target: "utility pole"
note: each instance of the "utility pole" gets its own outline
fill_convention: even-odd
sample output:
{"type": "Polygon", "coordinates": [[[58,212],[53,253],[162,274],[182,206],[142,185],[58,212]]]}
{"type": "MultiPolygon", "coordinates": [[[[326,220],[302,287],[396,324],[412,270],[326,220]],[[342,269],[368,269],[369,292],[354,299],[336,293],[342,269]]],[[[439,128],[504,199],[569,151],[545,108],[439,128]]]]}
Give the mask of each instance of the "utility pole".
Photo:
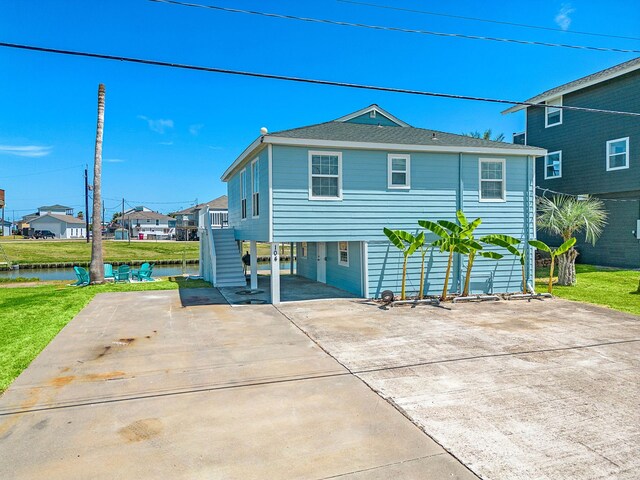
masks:
{"type": "Polygon", "coordinates": [[[85,191],[85,213],[86,235],[86,243],[89,243],[90,238],[89,225],[89,204],[88,193],[89,189],[88,180],[88,167],[89,166],[85,165],[84,175],[85,191]]]}
{"type": "Polygon", "coordinates": [[[123,237],[122,240],[124,240],[124,206],[125,200],[126,199],[122,198],[121,218],[121,227],[122,231],[121,233],[123,237]]]}
{"type": "MultiPolygon", "coordinates": [[[[106,223],[105,216],[105,212],[104,199],[102,202],[102,218],[103,224],[106,223]]],[[[102,224],[101,226],[101,231],[102,229],[102,224]]]]}

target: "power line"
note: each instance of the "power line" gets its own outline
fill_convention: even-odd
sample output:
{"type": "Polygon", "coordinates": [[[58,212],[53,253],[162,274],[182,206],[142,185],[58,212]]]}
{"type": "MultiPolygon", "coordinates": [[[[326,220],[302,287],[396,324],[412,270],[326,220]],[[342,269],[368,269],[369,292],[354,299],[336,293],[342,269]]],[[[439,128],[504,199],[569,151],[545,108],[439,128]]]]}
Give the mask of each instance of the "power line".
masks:
{"type": "Polygon", "coordinates": [[[513,39],[497,37],[493,37],[442,32],[375,25],[366,24],[308,17],[301,17],[292,15],[271,13],[252,10],[247,10],[216,6],[182,2],[174,0],[148,0],[152,2],[198,8],[208,9],[232,13],[236,13],[299,21],[369,29],[436,36],[454,38],[459,38],[531,45],[607,52],[630,53],[640,53],[640,50],[565,44],[513,39]]]}
{"type": "Polygon", "coordinates": [[[0,178],[15,178],[33,176],[44,174],[51,173],[68,170],[77,168],[84,167],[84,164],[80,164],[82,165],[77,165],[73,166],[50,170],[42,171],[38,172],[34,172],[26,174],[22,174],[7,176],[1,176],[0,178]]]}
{"type": "Polygon", "coordinates": [[[414,13],[474,21],[513,26],[526,28],[543,30],[583,35],[612,38],[632,40],[640,40],[640,37],[633,37],[600,33],[594,32],[588,32],[572,30],[565,30],[558,28],[548,27],[537,25],[526,24],[510,22],[484,18],[472,17],[428,11],[405,8],[350,0],[336,0],[339,2],[370,7],[414,13]]]}
{"type": "Polygon", "coordinates": [[[640,112],[621,111],[583,107],[517,101],[501,99],[415,90],[409,89],[324,80],[264,73],[234,70],[215,67],[209,67],[128,57],[67,50],[0,42],[0,47],[4,47],[24,50],[100,59],[190,70],[267,79],[349,88],[423,96],[454,99],[513,105],[519,105],[535,107],[552,107],[557,109],[629,116],[640,117],[640,112]]]}

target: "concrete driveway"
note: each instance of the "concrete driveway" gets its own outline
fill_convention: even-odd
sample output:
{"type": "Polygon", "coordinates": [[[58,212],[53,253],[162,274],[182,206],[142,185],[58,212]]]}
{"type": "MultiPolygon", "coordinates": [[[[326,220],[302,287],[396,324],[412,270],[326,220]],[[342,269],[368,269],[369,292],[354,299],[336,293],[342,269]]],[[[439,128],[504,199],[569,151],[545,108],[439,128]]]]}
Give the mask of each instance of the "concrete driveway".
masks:
{"type": "Polygon", "coordinates": [[[328,478],[363,479],[409,478],[424,479],[470,479],[477,478],[393,407],[321,349],[271,305],[230,308],[216,289],[100,294],[63,330],[0,399],[0,479],[277,479],[283,478],[323,479],[328,478]]]}
{"type": "Polygon", "coordinates": [[[426,432],[482,479],[638,479],[640,472],[640,317],[582,304],[555,299],[543,301],[521,301],[478,304],[456,304],[447,309],[428,307],[397,307],[386,311],[366,302],[342,301],[282,305],[280,309],[327,351],[381,395],[392,402],[426,432]]]}

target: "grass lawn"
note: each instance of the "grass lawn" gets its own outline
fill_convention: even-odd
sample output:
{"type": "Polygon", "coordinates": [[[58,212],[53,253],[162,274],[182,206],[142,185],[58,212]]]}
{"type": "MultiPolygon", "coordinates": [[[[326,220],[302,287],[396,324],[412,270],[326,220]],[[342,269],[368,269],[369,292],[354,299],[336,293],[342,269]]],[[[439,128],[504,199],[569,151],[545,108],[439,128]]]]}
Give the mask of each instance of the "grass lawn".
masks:
{"type": "MultiPolygon", "coordinates": [[[[2,247],[11,262],[19,264],[91,261],[91,245],[83,241],[21,240],[13,242],[3,242],[2,247]]],[[[199,259],[199,242],[174,242],[136,241],[128,242],[108,240],[103,242],[103,254],[105,262],[114,261],[122,261],[127,262],[133,260],[151,261],[156,260],[182,260],[184,254],[186,259],[199,259]]]]}
{"type": "MultiPolygon", "coordinates": [[[[573,287],[566,287],[554,285],[553,294],[561,298],[588,303],[606,306],[624,312],[640,315],[640,296],[637,292],[640,275],[640,271],[610,269],[579,264],[576,266],[577,276],[577,285],[573,287]]],[[[536,287],[539,292],[547,292],[548,268],[536,270],[537,276],[536,287]]]]}
{"type": "MultiPolygon", "coordinates": [[[[106,292],[138,291],[145,290],[167,290],[178,289],[184,279],[178,277],[174,279],[152,282],[125,284],[110,284],[82,287],[69,287],[63,284],[48,284],[40,286],[9,288],[0,288],[0,394],[4,391],[9,385],[31,362],[41,351],[74,316],[87,305],[96,294],[106,292]]],[[[188,288],[206,287],[211,285],[203,281],[189,280],[188,288]]]]}

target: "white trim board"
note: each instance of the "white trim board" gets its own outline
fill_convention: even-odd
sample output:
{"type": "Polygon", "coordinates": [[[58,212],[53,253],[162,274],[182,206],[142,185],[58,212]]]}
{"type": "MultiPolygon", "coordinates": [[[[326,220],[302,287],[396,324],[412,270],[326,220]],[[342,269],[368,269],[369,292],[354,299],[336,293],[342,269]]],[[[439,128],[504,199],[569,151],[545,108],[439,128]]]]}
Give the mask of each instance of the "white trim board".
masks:
{"type": "Polygon", "coordinates": [[[333,121],[340,122],[345,122],[352,119],[373,111],[378,115],[379,114],[383,116],[402,127],[410,127],[410,125],[394,116],[377,105],[374,104],[347,115],[346,115],[333,121]]]}

